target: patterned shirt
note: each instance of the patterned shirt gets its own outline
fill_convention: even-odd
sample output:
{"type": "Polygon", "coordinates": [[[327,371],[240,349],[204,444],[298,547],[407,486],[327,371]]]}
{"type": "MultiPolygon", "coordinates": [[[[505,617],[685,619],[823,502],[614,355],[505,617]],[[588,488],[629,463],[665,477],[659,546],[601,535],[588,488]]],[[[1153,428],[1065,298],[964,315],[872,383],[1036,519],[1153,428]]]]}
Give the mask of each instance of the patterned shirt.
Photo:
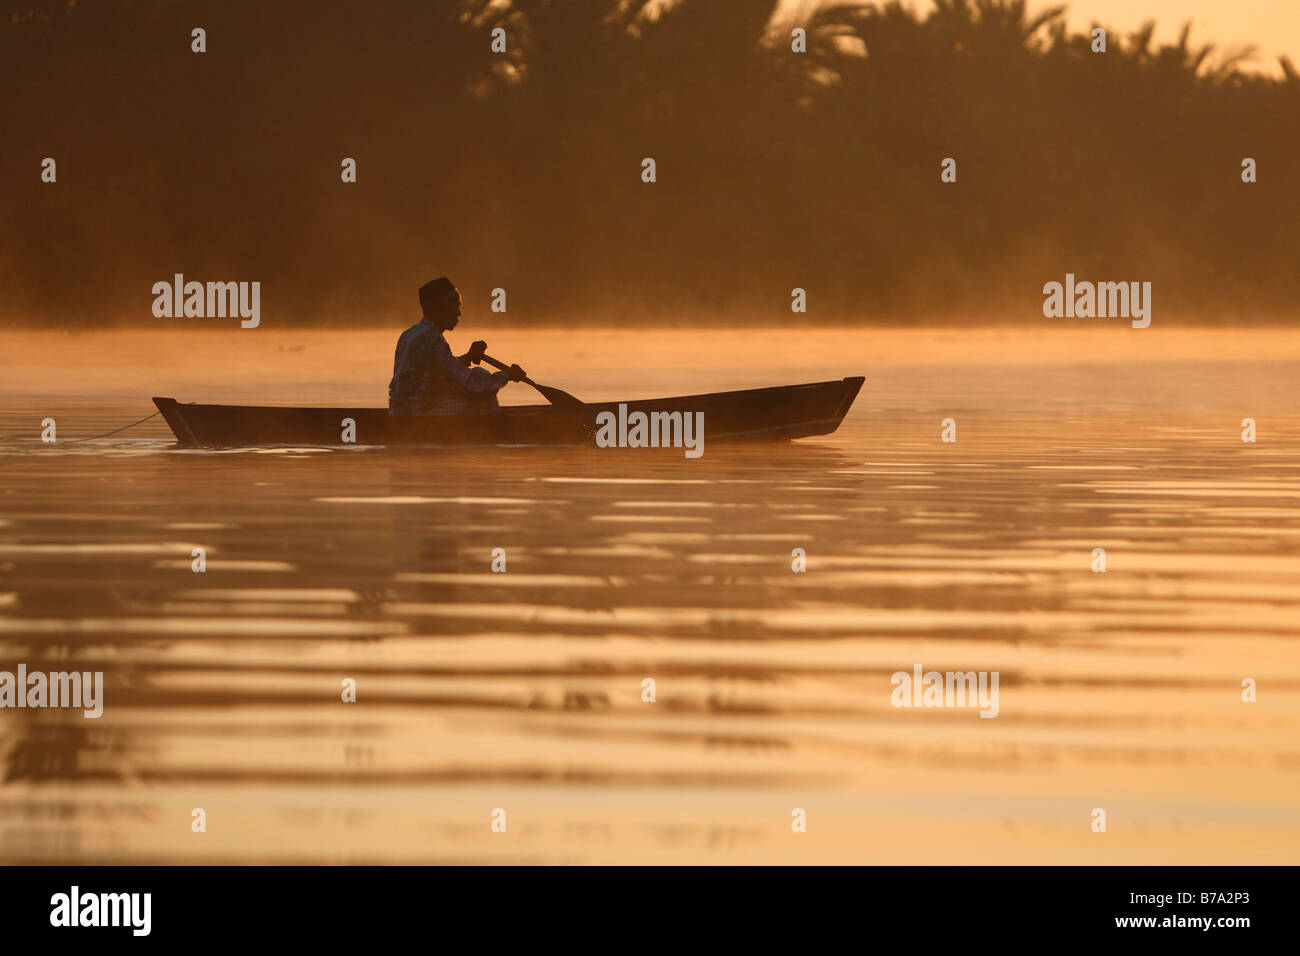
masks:
{"type": "Polygon", "coordinates": [[[389,386],[389,414],[441,415],[488,412],[498,407],[496,392],[510,380],[504,372],[489,373],[479,367],[471,369],[465,359],[453,355],[440,329],[427,319],[422,319],[401,334],[395,352],[393,376],[389,386]]]}

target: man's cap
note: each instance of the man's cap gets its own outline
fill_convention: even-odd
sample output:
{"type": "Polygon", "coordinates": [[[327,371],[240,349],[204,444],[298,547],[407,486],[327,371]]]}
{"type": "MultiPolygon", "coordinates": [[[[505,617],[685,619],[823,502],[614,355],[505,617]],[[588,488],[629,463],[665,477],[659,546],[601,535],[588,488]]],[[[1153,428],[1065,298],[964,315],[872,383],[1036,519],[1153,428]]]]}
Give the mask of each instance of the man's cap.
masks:
{"type": "Polygon", "coordinates": [[[455,295],[457,291],[453,283],[447,277],[440,277],[423,284],[419,290],[419,301],[422,306],[436,304],[455,295]]]}

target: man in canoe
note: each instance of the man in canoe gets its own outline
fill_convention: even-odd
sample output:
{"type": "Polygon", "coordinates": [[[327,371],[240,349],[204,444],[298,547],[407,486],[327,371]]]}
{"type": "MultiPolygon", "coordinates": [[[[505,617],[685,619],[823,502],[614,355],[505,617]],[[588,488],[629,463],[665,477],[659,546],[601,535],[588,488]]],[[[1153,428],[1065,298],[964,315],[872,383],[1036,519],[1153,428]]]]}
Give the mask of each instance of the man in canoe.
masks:
{"type": "Polygon", "coordinates": [[[498,408],[497,392],[509,382],[523,380],[527,374],[516,364],[508,370],[489,373],[484,368],[470,368],[479,363],[486,351],[486,342],[476,340],[465,355],[454,356],[443,335],[459,323],[462,299],[458,291],[447,278],[441,277],[424,284],[418,292],[424,318],[402,333],[396,346],[393,376],[389,386],[389,414],[443,415],[485,413],[498,408]]]}

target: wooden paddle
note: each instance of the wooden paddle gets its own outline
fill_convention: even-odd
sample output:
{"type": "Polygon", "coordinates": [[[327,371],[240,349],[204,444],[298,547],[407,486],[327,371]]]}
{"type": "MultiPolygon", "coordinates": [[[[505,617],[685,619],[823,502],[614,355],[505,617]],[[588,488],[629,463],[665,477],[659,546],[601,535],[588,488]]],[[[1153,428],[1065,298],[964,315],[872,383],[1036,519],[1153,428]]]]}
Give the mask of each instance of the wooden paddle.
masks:
{"type": "MultiPolygon", "coordinates": [[[[568,393],[557,388],[541,385],[535,382],[530,378],[524,377],[521,381],[533,387],[545,397],[550,404],[558,407],[585,411],[586,407],[585,403],[568,393]]],[[[481,360],[501,371],[508,371],[510,366],[484,353],[481,360]]]]}

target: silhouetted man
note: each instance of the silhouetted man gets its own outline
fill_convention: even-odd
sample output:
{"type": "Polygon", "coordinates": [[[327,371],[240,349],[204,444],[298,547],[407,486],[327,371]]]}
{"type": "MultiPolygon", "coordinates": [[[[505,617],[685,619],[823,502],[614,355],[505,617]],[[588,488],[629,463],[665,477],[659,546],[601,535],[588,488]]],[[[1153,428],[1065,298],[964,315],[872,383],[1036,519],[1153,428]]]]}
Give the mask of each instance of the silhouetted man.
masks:
{"type": "Polygon", "coordinates": [[[484,341],[475,341],[463,356],[453,355],[443,335],[458,325],[462,298],[448,278],[441,277],[424,284],[418,292],[424,318],[402,333],[396,346],[393,376],[389,386],[389,414],[439,415],[483,413],[498,409],[497,392],[510,381],[520,381],[527,376],[518,365],[512,365],[509,371],[488,372],[481,368],[470,368],[481,360],[487,347],[484,341]]]}

